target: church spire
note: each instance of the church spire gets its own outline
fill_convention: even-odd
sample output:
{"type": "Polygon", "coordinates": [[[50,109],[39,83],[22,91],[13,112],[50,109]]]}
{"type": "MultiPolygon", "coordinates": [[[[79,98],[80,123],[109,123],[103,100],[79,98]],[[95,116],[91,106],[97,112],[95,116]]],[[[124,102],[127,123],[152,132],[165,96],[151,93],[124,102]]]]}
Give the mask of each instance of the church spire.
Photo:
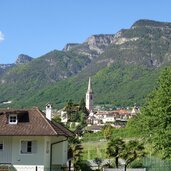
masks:
{"type": "Polygon", "coordinates": [[[89,111],[89,112],[93,111],[93,94],[91,82],[91,78],[89,76],[88,87],[86,95],[86,107],[89,111]]]}
{"type": "Polygon", "coordinates": [[[87,92],[92,92],[91,77],[89,77],[88,88],[87,92]]]}

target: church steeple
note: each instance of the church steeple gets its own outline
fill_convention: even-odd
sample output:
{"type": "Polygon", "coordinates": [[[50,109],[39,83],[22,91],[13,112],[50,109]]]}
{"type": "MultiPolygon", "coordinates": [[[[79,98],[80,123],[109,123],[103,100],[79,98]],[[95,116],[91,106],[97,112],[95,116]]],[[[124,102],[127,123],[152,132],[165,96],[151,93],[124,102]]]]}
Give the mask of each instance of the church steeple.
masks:
{"type": "Polygon", "coordinates": [[[91,77],[89,77],[88,88],[87,92],[92,92],[91,77]]]}
{"type": "Polygon", "coordinates": [[[91,78],[89,77],[88,87],[86,95],[86,107],[89,111],[89,112],[93,111],[93,94],[91,82],[91,78]]]}

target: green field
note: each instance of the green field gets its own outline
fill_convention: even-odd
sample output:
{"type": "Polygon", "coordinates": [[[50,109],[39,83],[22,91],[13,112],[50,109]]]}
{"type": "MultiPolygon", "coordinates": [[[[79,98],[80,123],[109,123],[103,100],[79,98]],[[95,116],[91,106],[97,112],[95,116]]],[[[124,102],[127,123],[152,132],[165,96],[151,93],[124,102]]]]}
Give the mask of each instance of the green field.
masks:
{"type": "Polygon", "coordinates": [[[83,160],[92,160],[96,157],[102,158],[103,159],[107,158],[106,154],[107,142],[101,141],[103,142],[99,141],[93,141],[89,142],[83,143],[83,160]]]}

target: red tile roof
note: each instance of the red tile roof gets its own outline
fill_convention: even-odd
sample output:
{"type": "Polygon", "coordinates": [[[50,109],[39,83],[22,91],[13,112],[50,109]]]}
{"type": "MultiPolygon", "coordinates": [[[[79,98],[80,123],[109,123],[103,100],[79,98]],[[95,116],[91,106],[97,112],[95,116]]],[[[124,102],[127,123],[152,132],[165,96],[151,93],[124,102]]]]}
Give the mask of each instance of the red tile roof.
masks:
{"type": "Polygon", "coordinates": [[[129,114],[127,115],[131,114],[128,110],[122,109],[118,110],[115,111],[118,112],[120,114],[129,114]]]}
{"type": "Polygon", "coordinates": [[[120,110],[108,111],[97,111],[96,115],[113,115],[117,114],[122,115],[123,114],[127,115],[131,114],[131,112],[127,110],[123,109],[118,109],[120,110]]]}
{"type": "Polygon", "coordinates": [[[0,136],[46,136],[63,136],[70,137],[75,135],[69,130],[63,126],[58,123],[51,121],[46,118],[44,113],[43,113],[37,108],[33,108],[35,109],[22,110],[24,109],[15,110],[17,109],[0,109],[0,136]],[[27,119],[21,119],[21,123],[20,121],[16,124],[9,124],[8,122],[8,118],[10,114],[16,114],[19,118],[23,117],[27,119]]]}

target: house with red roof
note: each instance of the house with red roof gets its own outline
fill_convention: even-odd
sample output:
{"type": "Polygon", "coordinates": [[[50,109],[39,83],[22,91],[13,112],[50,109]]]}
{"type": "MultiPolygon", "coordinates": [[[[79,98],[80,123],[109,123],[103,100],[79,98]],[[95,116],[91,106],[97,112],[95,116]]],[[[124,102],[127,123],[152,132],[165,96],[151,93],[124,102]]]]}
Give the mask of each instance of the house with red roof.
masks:
{"type": "Polygon", "coordinates": [[[3,167],[10,168],[10,170],[21,171],[46,171],[61,170],[61,167],[65,166],[68,159],[67,155],[68,151],[68,138],[74,136],[74,134],[66,128],[58,123],[52,121],[51,119],[50,106],[47,106],[46,115],[37,108],[29,109],[0,109],[0,168],[3,167]]]}

